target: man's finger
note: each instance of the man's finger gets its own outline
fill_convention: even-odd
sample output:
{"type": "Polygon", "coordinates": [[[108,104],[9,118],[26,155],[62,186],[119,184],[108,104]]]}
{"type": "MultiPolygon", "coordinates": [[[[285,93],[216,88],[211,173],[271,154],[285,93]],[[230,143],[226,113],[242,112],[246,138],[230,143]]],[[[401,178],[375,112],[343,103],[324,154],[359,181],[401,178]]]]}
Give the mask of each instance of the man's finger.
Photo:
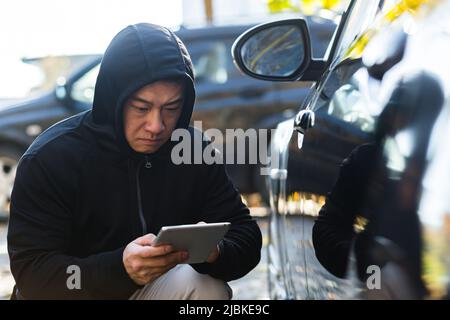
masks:
{"type": "Polygon", "coordinates": [[[157,257],[153,259],[148,259],[149,265],[150,266],[158,268],[167,268],[168,266],[175,265],[182,262],[186,261],[188,257],[188,253],[185,251],[181,251],[183,252],[175,252],[168,255],[164,256],[157,257]]]}
{"type": "Polygon", "coordinates": [[[142,246],[151,246],[151,245],[153,241],[156,237],[154,234],[150,233],[149,233],[134,240],[134,242],[142,246]]]}
{"type": "Polygon", "coordinates": [[[137,254],[142,258],[146,259],[151,258],[162,256],[164,256],[173,252],[173,247],[170,245],[162,245],[157,247],[151,246],[141,246],[138,250],[137,254]]]}
{"type": "Polygon", "coordinates": [[[159,256],[152,258],[145,259],[144,264],[144,266],[149,267],[164,268],[171,265],[181,263],[187,260],[188,256],[188,252],[184,251],[180,251],[178,252],[174,252],[164,256],[159,256]]]}
{"type": "Polygon", "coordinates": [[[140,281],[146,284],[155,280],[159,277],[164,274],[177,265],[177,263],[173,263],[173,264],[163,267],[147,268],[149,269],[141,271],[138,275],[139,280],[140,278],[140,281]]]}

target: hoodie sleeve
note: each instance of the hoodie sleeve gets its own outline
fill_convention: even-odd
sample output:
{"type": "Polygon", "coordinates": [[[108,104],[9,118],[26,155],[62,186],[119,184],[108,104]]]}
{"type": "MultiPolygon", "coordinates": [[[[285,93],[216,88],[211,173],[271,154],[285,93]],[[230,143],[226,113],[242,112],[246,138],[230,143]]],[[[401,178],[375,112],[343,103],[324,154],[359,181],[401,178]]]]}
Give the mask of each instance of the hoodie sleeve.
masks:
{"type": "Polygon", "coordinates": [[[215,165],[207,165],[204,188],[205,199],[202,214],[205,222],[231,222],[231,226],[224,238],[219,244],[219,258],[213,263],[205,263],[191,265],[194,269],[201,273],[207,274],[225,281],[229,281],[240,278],[252,270],[260,262],[260,254],[262,243],[262,238],[260,230],[254,219],[250,216],[248,208],[242,203],[240,195],[234,187],[227,174],[224,165],[213,164],[215,165]]]}
{"type": "Polygon", "coordinates": [[[55,170],[49,170],[33,156],[24,156],[21,160],[19,165],[12,195],[8,233],[8,247],[11,269],[21,296],[27,299],[70,299],[127,298],[139,287],[131,280],[126,272],[122,262],[123,247],[112,251],[99,253],[86,257],[78,257],[67,254],[71,245],[73,215],[76,190],[75,185],[70,177],[75,178],[71,173],[63,175],[55,170]]]}

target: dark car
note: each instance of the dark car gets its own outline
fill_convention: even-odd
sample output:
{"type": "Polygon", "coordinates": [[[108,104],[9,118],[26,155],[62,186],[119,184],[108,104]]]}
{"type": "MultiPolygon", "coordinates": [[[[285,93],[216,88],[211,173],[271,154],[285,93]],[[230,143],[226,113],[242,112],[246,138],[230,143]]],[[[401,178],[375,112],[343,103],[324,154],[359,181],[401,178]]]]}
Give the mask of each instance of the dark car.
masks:
{"type": "Polygon", "coordinates": [[[271,204],[268,249],[268,270],[270,297],[276,299],[390,298],[394,299],[449,298],[450,278],[450,150],[446,140],[449,135],[449,91],[450,85],[448,55],[450,50],[449,23],[450,1],[433,2],[421,1],[413,2],[362,1],[352,0],[343,15],[324,59],[311,58],[311,48],[316,44],[310,38],[306,22],[302,19],[285,20],[258,26],[246,32],[234,44],[233,53],[237,66],[245,73],[255,78],[272,81],[314,81],[314,88],[296,115],[278,124],[271,146],[272,158],[280,160],[272,166],[267,182],[271,204]],[[263,35],[271,33],[282,35],[288,32],[293,36],[271,53],[271,40],[263,35]],[[324,207],[337,190],[340,194],[341,206],[356,211],[357,215],[349,221],[347,212],[336,209],[334,200],[324,207]],[[265,57],[255,62],[258,51],[250,52],[248,48],[264,49],[265,57]],[[339,236],[339,232],[352,234],[347,243],[337,243],[347,238],[339,236]],[[350,163],[359,165],[349,177],[347,168],[350,163]],[[355,160],[363,149],[372,151],[355,160]],[[334,222],[324,213],[341,212],[333,216],[334,222]],[[344,252],[336,252],[338,248],[349,248],[344,252]]]}
{"type": "MultiPolygon", "coordinates": [[[[186,44],[193,60],[195,70],[197,97],[193,115],[193,121],[201,120],[203,129],[214,128],[222,130],[226,128],[239,128],[246,129],[256,127],[273,128],[280,120],[292,115],[309,90],[309,84],[292,85],[291,83],[279,83],[275,84],[248,78],[237,71],[233,64],[230,52],[232,43],[250,25],[190,29],[182,28],[176,33],[186,44]],[[280,114],[280,109],[285,110],[284,114],[280,114]]],[[[18,103],[0,107],[0,216],[6,218],[8,214],[9,198],[14,179],[16,165],[20,157],[36,136],[54,123],[91,107],[95,83],[101,56],[85,56],[76,60],[75,70],[65,77],[59,77],[55,88],[42,96],[18,103]]],[[[332,21],[321,19],[312,22],[313,37],[318,44],[315,53],[318,57],[323,56],[336,26],[332,21]]],[[[257,190],[253,177],[257,169],[253,166],[229,166],[229,172],[236,186],[243,192],[252,192],[257,190]]],[[[35,60],[30,62],[39,63],[35,60]]]]}

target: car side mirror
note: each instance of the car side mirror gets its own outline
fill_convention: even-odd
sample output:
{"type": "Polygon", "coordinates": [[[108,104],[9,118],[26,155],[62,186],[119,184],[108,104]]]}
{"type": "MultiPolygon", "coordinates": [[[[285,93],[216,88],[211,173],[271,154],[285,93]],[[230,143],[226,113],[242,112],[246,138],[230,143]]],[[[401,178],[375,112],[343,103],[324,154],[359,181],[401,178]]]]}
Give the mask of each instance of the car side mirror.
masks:
{"type": "Polygon", "coordinates": [[[259,25],[250,29],[241,35],[234,43],[232,49],[232,53],[235,64],[242,72],[252,77],[259,79],[273,81],[294,81],[298,80],[315,81],[319,79],[325,69],[325,61],[313,59],[309,31],[305,19],[289,19],[259,25]]]}

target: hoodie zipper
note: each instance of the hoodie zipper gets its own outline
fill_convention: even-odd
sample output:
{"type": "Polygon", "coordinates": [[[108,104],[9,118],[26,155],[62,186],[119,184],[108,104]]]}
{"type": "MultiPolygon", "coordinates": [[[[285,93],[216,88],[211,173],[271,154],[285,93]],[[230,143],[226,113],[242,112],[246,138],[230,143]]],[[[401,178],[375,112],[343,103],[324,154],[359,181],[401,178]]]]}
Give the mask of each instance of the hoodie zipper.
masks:
{"type": "Polygon", "coordinates": [[[144,161],[145,161],[145,165],[143,166],[147,169],[148,169],[152,168],[152,164],[146,155],[145,158],[138,166],[136,172],[137,195],[138,204],[138,208],[140,220],[141,222],[143,235],[147,234],[147,225],[144,217],[142,205],[142,201],[140,184],[140,180],[139,175],[141,167],[144,161]]]}

